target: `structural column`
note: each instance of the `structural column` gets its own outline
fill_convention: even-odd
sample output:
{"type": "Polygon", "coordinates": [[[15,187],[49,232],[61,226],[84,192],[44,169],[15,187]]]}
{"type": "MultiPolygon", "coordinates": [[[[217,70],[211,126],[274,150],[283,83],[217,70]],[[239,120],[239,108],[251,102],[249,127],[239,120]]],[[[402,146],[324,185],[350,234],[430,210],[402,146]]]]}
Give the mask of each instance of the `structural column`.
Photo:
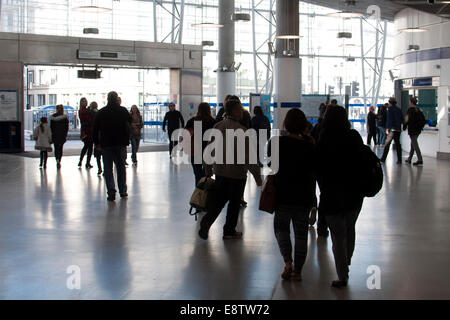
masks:
{"type": "MultiPolygon", "coordinates": [[[[299,57],[299,39],[283,39],[277,38],[276,43],[275,66],[275,71],[274,75],[275,81],[275,92],[274,97],[275,107],[274,128],[281,130],[286,113],[292,108],[301,108],[301,90],[302,86],[301,75],[301,60],[299,57]]],[[[277,0],[276,9],[276,33],[277,37],[284,36],[299,36],[299,1],[285,0],[277,0]]]]}
{"type": "Polygon", "coordinates": [[[235,32],[234,23],[232,20],[232,15],[234,11],[235,0],[219,0],[219,24],[223,24],[223,28],[219,28],[218,58],[217,81],[217,97],[218,103],[222,103],[226,95],[236,93],[236,78],[233,65],[234,61],[235,43],[235,32]]]}

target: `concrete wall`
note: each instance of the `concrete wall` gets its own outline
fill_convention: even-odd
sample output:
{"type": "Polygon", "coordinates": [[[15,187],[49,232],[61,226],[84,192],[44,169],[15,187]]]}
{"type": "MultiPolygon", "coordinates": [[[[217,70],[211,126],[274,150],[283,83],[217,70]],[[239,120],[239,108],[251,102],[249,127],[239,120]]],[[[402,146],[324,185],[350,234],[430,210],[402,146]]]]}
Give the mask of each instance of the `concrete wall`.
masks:
{"type": "Polygon", "coordinates": [[[395,28],[394,54],[395,68],[398,69],[400,79],[427,77],[435,76],[440,77],[440,84],[438,90],[438,134],[427,134],[428,146],[435,146],[436,150],[430,152],[435,156],[444,154],[450,154],[450,129],[447,110],[450,106],[449,98],[450,76],[450,57],[440,53],[450,47],[450,20],[438,17],[434,15],[408,8],[401,11],[395,16],[394,24],[395,28]],[[420,27],[428,29],[428,31],[419,33],[402,33],[397,30],[407,27],[420,27]],[[421,50],[413,52],[408,51],[408,45],[419,45],[421,50]],[[439,58],[426,59],[420,58],[426,55],[434,54],[439,54],[439,58]],[[429,50],[435,49],[434,52],[429,50]]]}

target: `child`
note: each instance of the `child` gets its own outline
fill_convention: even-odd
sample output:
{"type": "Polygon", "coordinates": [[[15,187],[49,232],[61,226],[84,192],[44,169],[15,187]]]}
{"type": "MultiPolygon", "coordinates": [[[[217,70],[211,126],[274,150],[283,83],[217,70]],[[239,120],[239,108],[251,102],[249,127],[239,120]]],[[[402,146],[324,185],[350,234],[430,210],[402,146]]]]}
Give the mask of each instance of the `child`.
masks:
{"type": "Polygon", "coordinates": [[[46,117],[42,117],[40,120],[40,125],[34,129],[34,140],[36,140],[35,149],[40,151],[40,163],[39,168],[43,168],[46,169],[47,160],[48,152],[52,152],[52,148],[51,146],[52,140],[50,127],[49,129],[48,125],[48,121],[46,117]]]}

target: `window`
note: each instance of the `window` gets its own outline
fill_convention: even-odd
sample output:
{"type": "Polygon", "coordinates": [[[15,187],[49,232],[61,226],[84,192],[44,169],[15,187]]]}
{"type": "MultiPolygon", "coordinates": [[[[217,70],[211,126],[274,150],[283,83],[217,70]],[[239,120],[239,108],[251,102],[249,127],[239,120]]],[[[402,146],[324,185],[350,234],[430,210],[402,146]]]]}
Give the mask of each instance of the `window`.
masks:
{"type": "Polygon", "coordinates": [[[55,94],[49,94],[49,104],[52,105],[56,105],[57,103],[57,95],[55,94]]]}
{"type": "Polygon", "coordinates": [[[69,99],[70,95],[68,94],[63,94],[62,97],[62,103],[66,105],[70,105],[69,99]]]}
{"type": "Polygon", "coordinates": [[[52,69],[51,72],[51,84],[54,85],[57,81],[57,71],[56,69],[52,69]]]}
{"type": "Polygon", "coordinates": [[[29,109],[33,107],[34,107],[34,95],[31,94],[27,96],[27,109],[29,109]]]}
{"type": "Polygon", "coordinates": [[[34,70],[29,70],[28,73],[28,77],[27,82],[28,80],[28,85],[33,84],[34,84],[34,70]]]}
{"type": "Polygon", "coordinates": [[[45,94],[38,94],[38,106],[42,106],[45,105],[45,94]]]}
{"type": "Polygon", "coordinates": [[[45,70],[39,70],[39,85],[43,85],[45,84],[44,82],[45,70]]]}

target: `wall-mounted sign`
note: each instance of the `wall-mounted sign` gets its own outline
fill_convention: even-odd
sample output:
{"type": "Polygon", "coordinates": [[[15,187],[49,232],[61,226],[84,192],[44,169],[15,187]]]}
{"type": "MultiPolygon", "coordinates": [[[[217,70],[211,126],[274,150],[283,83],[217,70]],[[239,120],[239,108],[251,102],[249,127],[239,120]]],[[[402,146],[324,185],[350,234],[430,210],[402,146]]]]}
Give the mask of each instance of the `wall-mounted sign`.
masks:
{"type": "Polygon", "coordinates": [[[92,60],[103,60],[126,61],[136,61],[137,57],[138,56],[134,53],[130,52],[124,52],[102,51],[79,50],[78,50],[77,51],[77,58],[79,59],[92,60]]]}
{"type": "Polygon", "coordinates": [[[15,90],[0,90],[0,121],[17,121],[18,108],[17,105],[17,91],[15,90]]]}
{"type": "Polygon", "coordinates": [[[405,89],[410,88],[431,87],[438,87],[440,84],[440,77],[429,77],[427,78],[417,78],[405,79],[401,81],[401,88],[405,89]]]}

